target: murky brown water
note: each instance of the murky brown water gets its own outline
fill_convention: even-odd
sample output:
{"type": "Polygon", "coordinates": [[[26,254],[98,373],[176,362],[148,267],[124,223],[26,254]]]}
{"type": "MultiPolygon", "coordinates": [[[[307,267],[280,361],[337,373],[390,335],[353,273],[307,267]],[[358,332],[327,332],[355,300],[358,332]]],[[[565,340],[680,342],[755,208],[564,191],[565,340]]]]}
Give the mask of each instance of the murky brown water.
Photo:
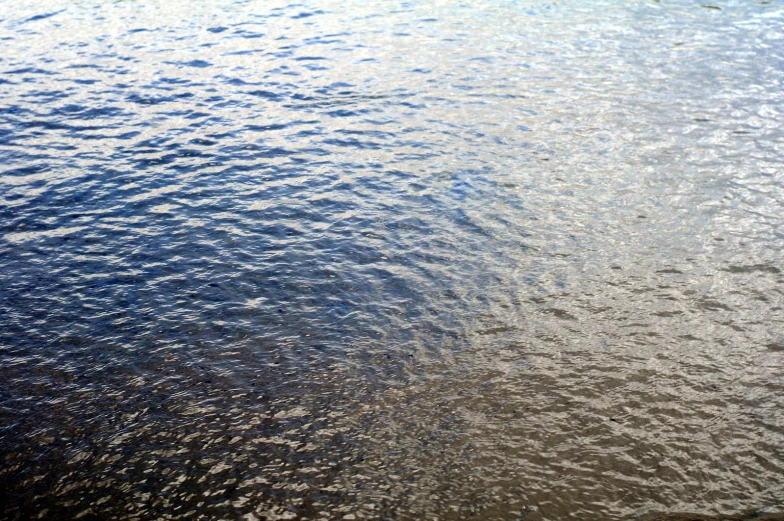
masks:
{"type": "Polygon", "coordinates": [[[780,1],[512,2],[213,2],[205,4],[120,1],[112,3],[10,0],[0,5],[0,454],[3,518],[14,519],[679,520],[784,519],[784,5],[780,1]]]}

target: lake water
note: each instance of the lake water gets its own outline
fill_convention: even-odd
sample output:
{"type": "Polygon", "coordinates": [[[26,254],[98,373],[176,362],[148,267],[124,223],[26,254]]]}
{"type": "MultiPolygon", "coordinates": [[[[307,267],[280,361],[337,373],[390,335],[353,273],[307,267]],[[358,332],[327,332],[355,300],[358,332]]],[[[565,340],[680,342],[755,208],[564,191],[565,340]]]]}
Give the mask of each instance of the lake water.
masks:
{"type": "Polygon", "coordinates": [[[784,3],[742,0],[580,1],[221,1],[214,2],[5,0],[0,6],[0,484],[4,519],[487,520],[784,520],[784,3]]]}

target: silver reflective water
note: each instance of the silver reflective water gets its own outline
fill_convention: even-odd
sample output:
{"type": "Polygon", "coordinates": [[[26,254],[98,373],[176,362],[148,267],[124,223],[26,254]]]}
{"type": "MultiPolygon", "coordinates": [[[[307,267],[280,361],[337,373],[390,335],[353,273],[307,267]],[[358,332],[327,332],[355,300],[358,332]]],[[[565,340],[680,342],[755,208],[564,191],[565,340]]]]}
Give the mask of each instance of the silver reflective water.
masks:
{"type": "Polygon", "coordinates": [[[784,513],[784,8],[781,2],[601,1],[401,2],[84,2],[10,0],[0,5],[0,227],[0,399],[2,516],[9,519],[638,520],[783,519],[784,513]]]}

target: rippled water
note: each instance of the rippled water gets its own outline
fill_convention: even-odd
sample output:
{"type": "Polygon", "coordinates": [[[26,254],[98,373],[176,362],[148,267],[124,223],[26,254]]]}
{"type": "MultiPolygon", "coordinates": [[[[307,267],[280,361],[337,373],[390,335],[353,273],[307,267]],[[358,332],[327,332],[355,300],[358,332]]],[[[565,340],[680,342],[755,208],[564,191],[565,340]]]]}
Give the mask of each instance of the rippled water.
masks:
{"type": "Polygon", "coordinates": [[[452,2],[260,1],[193,3],[6,0],[0,7],[0,466],[4,519],[646,520],[784,519],[784,30],[784,5],[779,1],[534,1],[452,2]]]}

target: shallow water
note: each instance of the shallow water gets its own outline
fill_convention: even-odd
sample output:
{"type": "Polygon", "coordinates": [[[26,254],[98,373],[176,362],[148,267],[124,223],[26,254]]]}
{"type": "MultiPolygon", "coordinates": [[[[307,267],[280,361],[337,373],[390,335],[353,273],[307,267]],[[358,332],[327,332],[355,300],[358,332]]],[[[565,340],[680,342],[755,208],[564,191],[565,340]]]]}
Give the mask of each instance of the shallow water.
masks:
{"type": "Polygon", "coordinates": [[[423,2],[214,2],[204,5],[119,1],[113,3],[10,0],[0,6],[0,420],[0,485],[4,519],[89,519],[703,520],[784,519],[784,4],[728,0],[710,5],[684,1],[423,2]]]}

